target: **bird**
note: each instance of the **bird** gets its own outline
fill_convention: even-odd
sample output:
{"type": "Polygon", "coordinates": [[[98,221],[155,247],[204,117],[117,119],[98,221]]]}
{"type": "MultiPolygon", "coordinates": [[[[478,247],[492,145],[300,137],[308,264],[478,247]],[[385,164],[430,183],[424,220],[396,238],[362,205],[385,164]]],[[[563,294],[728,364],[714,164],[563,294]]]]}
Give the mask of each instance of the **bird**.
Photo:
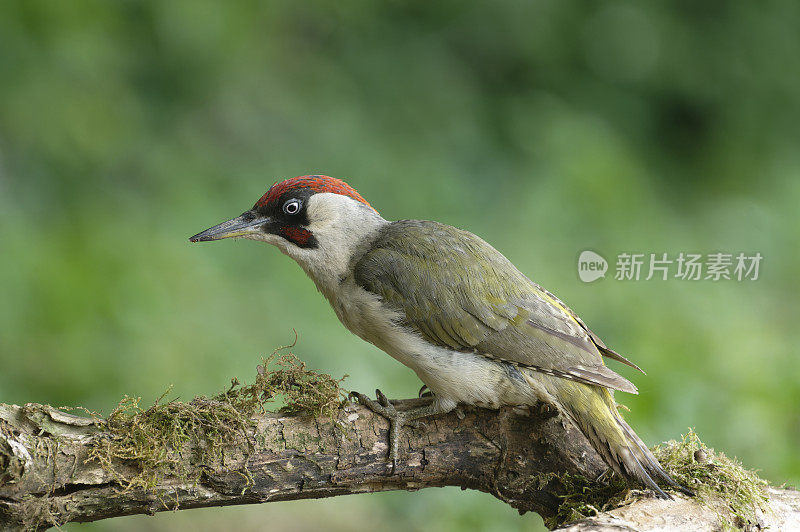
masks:
{"type": "Polygon", "coordinates": [[[475,234],[436,221],[408,220],[388,221],[346,181],[323,175],[304,175],[277,182],[245,213],[190,237],[191,243],[242,237],[271,244],[298,263],[330,304],[344,327],[413,370],[433,395],[429,404],[401,412],[377,389],[376,400],[354,391],[354,399],[389,421],[389,459],[395,472],[399,455],[399,435],[402,427],[423,418],[452,411],[462,404],[493,409],[552,405],[576,425],[612,470],[631,483],[651,489],[658,498],[670,498],[657,481],[687,493],[692,493],[675,482],[619,413],[613,392],[639,393],[633,383],[604,365],[604,356],[640,370],[638,366],[605,345],[570,308],[549,291],[529,279],[501,253],[475,234]]]}

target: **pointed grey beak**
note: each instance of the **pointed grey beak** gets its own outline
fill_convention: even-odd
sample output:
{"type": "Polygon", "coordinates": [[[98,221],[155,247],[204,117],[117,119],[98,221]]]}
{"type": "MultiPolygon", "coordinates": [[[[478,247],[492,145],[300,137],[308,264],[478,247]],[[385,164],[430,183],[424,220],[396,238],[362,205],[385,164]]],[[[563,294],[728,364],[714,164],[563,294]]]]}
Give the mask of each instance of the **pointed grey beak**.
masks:
{"type": "Polygon", "coordinates": [[[234,237],[242,237],[260,232],[259,227],[270,222],[270,218],[266,217],[260,217],[249,211],[240,216],[217,225],[190,237],[190,242],[196,242],[211,241],[234,237]]]}

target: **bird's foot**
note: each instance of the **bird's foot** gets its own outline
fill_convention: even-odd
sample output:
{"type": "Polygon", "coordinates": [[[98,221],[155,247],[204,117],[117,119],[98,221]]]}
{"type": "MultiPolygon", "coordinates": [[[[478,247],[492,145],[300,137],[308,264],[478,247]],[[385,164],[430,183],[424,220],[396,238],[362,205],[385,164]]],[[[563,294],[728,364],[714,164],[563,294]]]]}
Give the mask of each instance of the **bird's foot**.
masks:
{"type": "Polygon", "coordinates": [[[364,394],[357,392],[351,392],[350,397],[356,399],[359,403],[375,413],[383,417],[388,420],[390,426],[389,431],[389,458],[391,462],[391,474],[396,473],[399,444],[399,432],[403,425],[414,423],[414,418],[406,416],[404,412],[398,411],[395,407],[379,389],[376,392],[377,401],[370,398],[364,394]]]}
{"type": "Polygon", "coordinates": [[[372,399],[365,395],[357,392],[351,392],[350,397],[355,399],[362,405],[389,421],[389,458],[392,464],[391,474],[394,474],[397,468],[400,429],[405,425],[419,426],[418,419],[425,417],[451,412],[456,406],[456,402],[447,402],[436,399],[427,405],[408,410],[398,411],[380,390],[376,390],[377,401],[372,399]]]}

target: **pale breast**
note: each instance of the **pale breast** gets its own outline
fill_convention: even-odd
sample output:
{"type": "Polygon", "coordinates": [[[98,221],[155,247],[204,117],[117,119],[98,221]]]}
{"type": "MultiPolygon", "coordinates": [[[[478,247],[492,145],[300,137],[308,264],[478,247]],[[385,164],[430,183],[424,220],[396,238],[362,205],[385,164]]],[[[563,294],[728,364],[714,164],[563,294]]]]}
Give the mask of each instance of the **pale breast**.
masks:
{"type": "Polygon", "coordinates": [[[380,298],[357,285],[351,280],[342,281],[334,292],[326,295],[339,319],[347,329],[366,341],[371,343],[413,370],[438,398],[442,400],[494,408],[504,405],[522,405],[533,404],[545,398],[543,388],[538,385],[537,376],[508,364],[490,359],[478,353],[457,351],[432,344],[417,334],[400,324],[400,314],[384,305],[380,298]]]}

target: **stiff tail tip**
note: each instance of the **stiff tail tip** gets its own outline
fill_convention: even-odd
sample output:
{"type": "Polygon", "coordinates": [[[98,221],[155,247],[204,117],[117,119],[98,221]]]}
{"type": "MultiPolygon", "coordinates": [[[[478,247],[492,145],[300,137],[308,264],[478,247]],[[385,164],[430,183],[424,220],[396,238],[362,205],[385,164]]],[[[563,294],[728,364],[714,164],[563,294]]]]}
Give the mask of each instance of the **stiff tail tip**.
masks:
{"type": "Polygon", "coordinates": [[[559,402],[587,438],[593,447],[613,470],[623,478],[636,483],[653,491],[657,497],[664,499],[673,499],[670,495],[659,486],[657,480],[677,491],[690,496],[695,495],[691,490],[675,482],[663,468],[653,454],[618,413],[612,394],[607,389],[571,382],[567,383],[561,382],[558,390],[559,402]]]}

